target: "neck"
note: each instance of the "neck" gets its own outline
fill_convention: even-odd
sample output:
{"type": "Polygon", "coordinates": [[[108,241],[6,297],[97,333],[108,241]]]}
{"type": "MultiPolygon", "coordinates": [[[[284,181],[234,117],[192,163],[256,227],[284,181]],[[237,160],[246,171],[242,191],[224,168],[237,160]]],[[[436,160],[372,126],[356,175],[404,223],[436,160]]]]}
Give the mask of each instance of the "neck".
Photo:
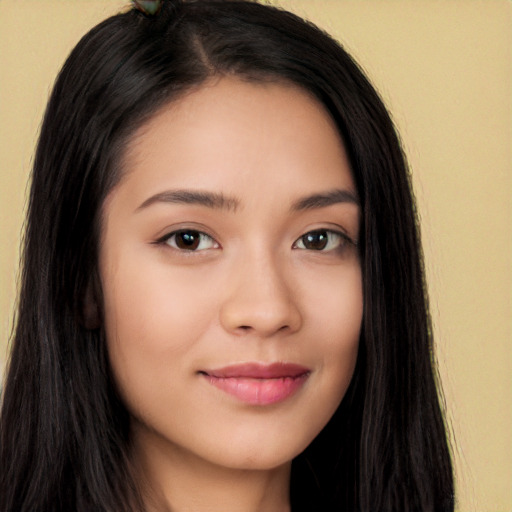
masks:
{"type": "Polygon", "coordinates": [[[133,455],[136,470],[147,512],[226,512],[290,512],[289,491],[291,462],[275,468],[263,470],[226,468],[212,463],[188,451],[155,437],[142,435],[135,436],[133,455]]]}

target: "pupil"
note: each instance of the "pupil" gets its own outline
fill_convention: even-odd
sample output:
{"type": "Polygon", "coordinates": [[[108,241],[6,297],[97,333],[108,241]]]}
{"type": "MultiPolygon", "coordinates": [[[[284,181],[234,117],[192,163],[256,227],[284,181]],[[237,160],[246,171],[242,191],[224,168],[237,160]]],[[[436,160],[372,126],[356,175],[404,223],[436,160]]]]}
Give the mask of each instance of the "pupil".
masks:
{"type": "Polygon", "coordinates": [[[304,246],[308,249],[316,250],[320,250],[324,249],[327,245],[328,241],[328,235],[326,231],[317,231],[306,234],[303,239],[304,246]]]}
{"type": "Polygon", "coordinates": [[[200,239],[200,234],[196,231],[187,231],[185,232],[181,232],[176,235],[176,245],[181,249],[189,249],[187,250],[195,249],[198,247],[200,239]]]}

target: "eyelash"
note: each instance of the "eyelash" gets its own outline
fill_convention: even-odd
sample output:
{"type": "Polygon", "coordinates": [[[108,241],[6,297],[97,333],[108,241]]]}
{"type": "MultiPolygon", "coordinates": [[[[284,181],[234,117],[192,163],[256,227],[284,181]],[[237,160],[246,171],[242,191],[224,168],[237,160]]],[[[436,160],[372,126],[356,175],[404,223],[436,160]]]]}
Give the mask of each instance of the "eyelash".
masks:
{"type": "Polygon", "coordinates": [[[165,244],[176,250],[183,252],[198,252],[206,249],[219,248],[220,246],[212,237],[205,233],[194,229],[182,229],[169,233],[156,242],[158,243],[165,244]],[[206,241],[211,242],[212,247],[203,248],[198,250],[198,247],[206,241]],[[181,241],[190,247],[183,247],[179,247],[177,241],[177,237],[181,235],[182,237],[181,241]],[[197,246],[193,246],[197,241],[197,246]],[[188,234],[188,241],[187,237],[188,234]]]}
{"type": "Polygon", "coordinates": [[[310,250],[316,252],[326,252],[341,251],[349,245],[355,246],[358,244],[343,232],[327,229],[316,229],[306,233],[297,239],[294,243],[292,247],[296,249],[298,244],[302,243],[303,247],[299,249],[310,250]],[[325,244],[319,249],[308,249],[305,246],[305,240],[309,243],[320,243],[321,246],[325,241],[325,244]],[[335,246],[324,250],[330,244],[335,244],[335,246]]]}
{"type": "MultiPolygon", "coordinates": [[[[328,229],[317,229],[309,231],[300,237],[293,243],[292,248],[302,250],[309,250],[313,252],[326,252],[341,251],[347,247],[347,245],[357,246],[357,242],[342,232],[328,229]],[[320,244],[320,248],[316,249],[306,247],[306,243],[320,244]],[[330,248],[329,244],[336,245],[330,248]],[[301,243],[302,247],[297,246],[301,243]]],[[[200,252],[209,249],[216,249],[220,247],[213,237],[203,232],[192,229],[180,229],[167,234],[155,242],[158,244],[165,244],[178,251],[191,253],[194,252],[200,252]],[[204,248],[198,248],[205,243],[211,244],[211,246],[204,248]],[[179,243],[188,245],[188,247],[179,247],[179,243]],[[178,236],[182,236],[180,242],[176,242],[178,236]]]]}

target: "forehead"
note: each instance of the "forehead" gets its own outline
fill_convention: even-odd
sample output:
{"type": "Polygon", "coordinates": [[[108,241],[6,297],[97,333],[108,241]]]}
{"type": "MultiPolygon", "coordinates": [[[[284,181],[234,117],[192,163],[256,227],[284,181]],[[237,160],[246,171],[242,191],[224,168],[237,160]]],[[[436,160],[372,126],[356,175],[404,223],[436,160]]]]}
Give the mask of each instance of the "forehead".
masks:
{"type": "Polygon", "coordinates": [[[219,190],[238,196],[250,191],[252,195],[287,192],[300,195],[312,189],[346,188],[355,194],[350,168],[342,141],[334,122],[322,104],[301,88],[286,83],[264,82],[247,82],[234,78],[224,78],[209,82],[166,105],[137,131],[128,144],[123,160],[124,175],[120,183],[130,183],[141,199],[167,188],[191,188],[219,190]]]}

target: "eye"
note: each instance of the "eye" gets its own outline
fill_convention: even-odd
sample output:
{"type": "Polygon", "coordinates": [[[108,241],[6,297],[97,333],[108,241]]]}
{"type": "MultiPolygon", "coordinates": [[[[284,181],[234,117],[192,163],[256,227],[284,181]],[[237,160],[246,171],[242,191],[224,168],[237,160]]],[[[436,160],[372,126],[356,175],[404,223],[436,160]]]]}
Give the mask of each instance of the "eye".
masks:
{"type": "Polygon", "coordinates": [[[180,230],[169,234],[160,241],[175,249],[182,251],[200,251],[219,247],[219,244],[210,236],[202,232],[194,230],[180,230]]]}
{"type": "Polygon", "coordinates": [[[302,249],[314,251],[321,251],[326,252],[341,248],[345,245],[352,242],[346,235],[330,230],[322,229],[308,232],[303,235],[294,243],[293,248],[298,249],[302,249]]]}

